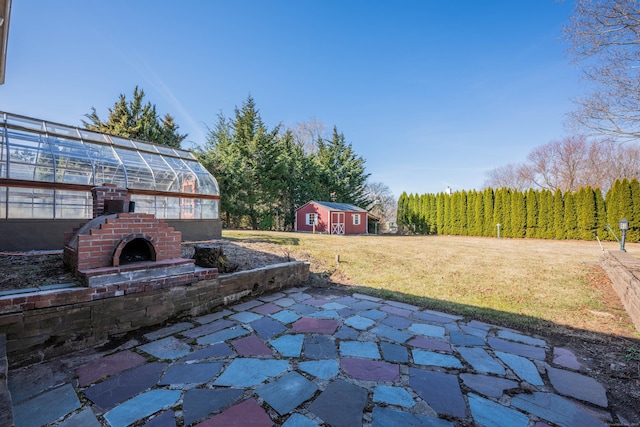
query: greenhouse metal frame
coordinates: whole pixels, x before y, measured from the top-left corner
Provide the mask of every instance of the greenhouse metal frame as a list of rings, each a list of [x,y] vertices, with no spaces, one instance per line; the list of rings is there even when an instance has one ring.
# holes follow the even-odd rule
[[[45,246],[62,246],[62,235],[58,244],[53,241],[57,229],[66,228],[63,224],[92,219],[91,188],[110,183],[128,189],[137,213],[150,213],[168,221],[173,227],[183,232],[183,240],[204,240],[220,237],[220,222],[218,218],[220,195],[217,181],[197,160],[195,156],[188,151],[88,130],[4,112],[0,112],[0,232],[5,228],[9,233],[0,234],[0,250],[20,249],[41,249]],[[38,232],[49,237],[46,244],[30,235]]]

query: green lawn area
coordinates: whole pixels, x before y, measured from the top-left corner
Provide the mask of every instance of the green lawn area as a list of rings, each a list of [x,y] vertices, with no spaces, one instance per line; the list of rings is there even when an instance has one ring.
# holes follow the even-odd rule
[[[638,334],[599,265],[603,253],[597,241],[561,241],[448,236],[343,236],[295,233],[224,230],[222,237],[240,242],[260,243],[260,249],[288,255],[297,259],[311,261],[311,272],[328,277],[335,283],[356,287],[358,292],[394,298],[426,307],[489,322],[541,332],[575,333],[590,332],[639,338]],[[627,251],[640,256],[640,244],[627,244]],[[618,249],[617,242],[604,242],[604,249]]]

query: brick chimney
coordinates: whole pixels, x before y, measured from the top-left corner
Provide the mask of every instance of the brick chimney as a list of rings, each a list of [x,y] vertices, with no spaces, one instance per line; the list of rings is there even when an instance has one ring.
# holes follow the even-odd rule
[[[107,213],[118,213],[129,212],[130,200],[130,196],[127,189],[119,187],[115,184],[104,184],[100,187],[96,187],[92,188],[93,208],[93,219]]]

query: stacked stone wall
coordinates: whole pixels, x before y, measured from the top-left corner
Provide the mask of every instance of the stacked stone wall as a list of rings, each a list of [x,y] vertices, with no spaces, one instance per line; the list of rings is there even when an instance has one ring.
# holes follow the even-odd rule
[[[636,330],[640,332],[640,260],[623,251],[616,250],[606,252],[602,260],[602,265],[612,282],[613,287],[619,296],[627,312],[631,318],[635,326]]]

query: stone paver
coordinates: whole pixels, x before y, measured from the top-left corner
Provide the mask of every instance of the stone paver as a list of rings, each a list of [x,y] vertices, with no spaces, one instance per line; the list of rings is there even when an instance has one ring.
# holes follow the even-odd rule
[[[301,427],[338,426],[443,426],[466,425],[503,426],[599,426],[624,423],[609,407],[605,388],[588,374],[571,350],[550,345],[546,340],[501,327],[407,304],[361,294],[337,294],[325,289],[295,288],[251,299],[196,318],[186,319],[148,332],[110,354],[81,355],[56,365],[41,364],[9,372],[9,385],[13,398],[16,426],[95,427],[138,425],[148,427],[272,426]]]
[[[146,362],[146,358],[132,351],[126,350],[96,360],[77,369],[76,373],[78,377],[79,386],[83,387],[100,379],[134,367],[139,366]]]
[[[18,405],[13,408],[15,427],[25,427],[40,426],[48,424],[69,413],[81,407],[80,402],[71,384],[64,385],[39,395]]]

